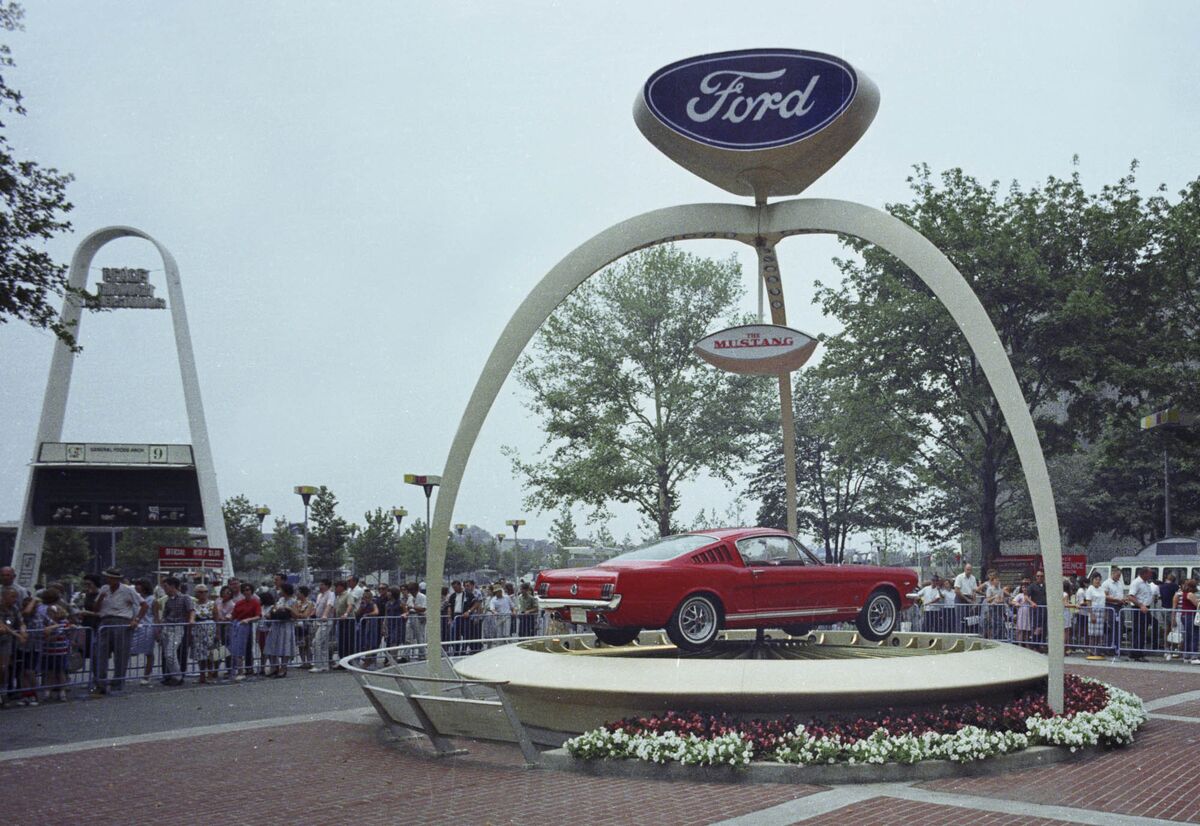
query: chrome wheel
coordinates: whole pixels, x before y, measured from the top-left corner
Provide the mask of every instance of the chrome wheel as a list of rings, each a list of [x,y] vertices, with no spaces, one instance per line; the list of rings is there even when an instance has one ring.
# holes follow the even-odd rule
[[[711,597],[704,595],[695,595],[684,600],[675,611],[666,629],[669,637],[676,646],[684,650],[695,651],[708,647],[716,638],[720,627],[720,616],[716,605]]]
[[[897,603],[893,596],[883,591],[877,591],[871,594],[860,613],[856,624],[860,632],[869,640],[876,641],[884,639],[893,633],[897,627],[899,612]]]

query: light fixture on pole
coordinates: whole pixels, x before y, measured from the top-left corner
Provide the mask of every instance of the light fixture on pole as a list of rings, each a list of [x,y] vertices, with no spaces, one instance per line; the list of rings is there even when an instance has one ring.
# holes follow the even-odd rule
[[[304,512],[302,558],[301,584],[308,585],[310,580],[309,571],[308,546],[308,521],[310,498],[318,492],[318,488],[314,486],[301,485],[294,488],[294,492],[302,497]]]
[[[270,509],[265,506],[260,506],[255,509],[255,515],[257,516],[259,524],[261,530],[265,517],[271,513]]]
[[[457,523],[453,526],[456,530],[459,537],[463,536],[463,533],[467,526],[466,523]]]
[[[398,533],[399,531],[403,520],[408,513],[406,509],[401,507],[393,507],[391,512],[395,519]],[[403,584],[404,579],[403,574],[403,569],[399,570],[400,580]]]
[[[514,545],[514,549],[513,553],[514,557],[514,585],[519,582],[518,557],[520,548],[518,539],[519,527],[526,524],[526,520],[515,519],[506,521],[506,525],[513,527]]]
[[[1146,430],[1160,427],[1175,428],[1195,424],[1196,416],[1185,413],[1178,407],[1172,407],[1151,414],[1140,419],[1140,426],[1142,430]],[[1171,538],[1172,534],[1170,507],[1169,453],[1164,438],[1163,443],[1164,538]]]
[[[427,475],[405,474],[403,482],[423,487],[427,504],[427,516],[425,524],[425,555],[428,562],[430,542],[430,501],[433,488],[441,484],[441,476],[435,475]],[[434,587],[432,582],[429,587]]]

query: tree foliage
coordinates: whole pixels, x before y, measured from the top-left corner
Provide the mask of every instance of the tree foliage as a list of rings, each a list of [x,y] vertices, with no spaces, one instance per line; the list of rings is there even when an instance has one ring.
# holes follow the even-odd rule
[[[758,402],[769,385],[764,378],[732,375],[703,364],[692,350],[694,343],[717,327],[737,322],[732,313],[742,292],[738,262],[703,259],[667,245],[631,254],[588,281],[557,309],[540,331],[531,353],[518,364],[518,380],[532,395],[534,412],[541,417],[546,436],[540,461],[524,462],[508,451],[526,482],[526,507],[542,511],[580,503],[603,515],[612,502],[632,503],[664,536],[672,532],[679,485],[705,471],[727,481],[748,457],[764,428],[763,411],[772,407]]]
[[[26,115],[21,93],[0,77],[0,148],[0,201],[3,210],[0,216],[0,324],[16,319],[38,328],[49,329],[63,342],[74,348],[76,344],[72,331],[60,321],[58,309],[51,304],[51,298],[73,292],[81,299],[87,298],[86,292],[69,290],[67,267],[54,261],[42,247],[46,241],[72,228],[64,216],[73,208],[66,198],[66,187],[73,177],[30,160],[19,160],[4,131],[9,115]],[[0,3],[0,28],[11,33],[22,28],[23,8],[15,2]],[[0,45],[0,71],[6,72],[15,66],[9,45]]]
[[[913,440],[873,391],[853,377],[831,378],[817,368],[794,377],[794,415],[796,439],[797,526],[819,538],[828,562],[843,562],[848,538],[855,533],[891,528],[909,528],[913,518],[912,500],[917,497],[908,468],[914,449]],[[749,486],[749,493],[761,502],[757,520],[760,525],[787,528],[784,460],[781,439],[778,435],[766,445]]]
[[[364,513],[364,527],[350,541],[348,546],[350,555],[354,561],[356,573],[364,574],[376,574],[396,568],[399,560],[399,550],[397,544],[397,532],[393,514],[382,508]]]
[[[116,549],[116,557],[118,565],[126,576],[147,576],[153,574],[158,568],[158,548],[163,547],[189,547],[194,544],[187,529],[180,527],[168,528],[124,528]]]
[[[235,571],[242,571],[261,558],[264,546],[261,521],[254,507],[245,495],[241,494],[225,499],[222,508],[232,565]]]
[[[93,559],[93,554],[85,534],[78,529],[62,527],[52,527],[46,530],[43,546],[41,565],[41,572],[46,580],[53,580],[65,577],[77,577],[90,570]]]
[[[282,573],[298,571],[302,566],[302,539],[295,535],[287,518],[280,516],[275,518],[273,531],[270,541],[263,544],[263,550],[260,560],[260,566],[263,570],[273,573]]]
[[[1166,205],[1161,197],[1142,198],[1131,174],[1093,194],[1086,193],[1076,174],[1027,189],[983,184],[959,169],[948,170],[937,179],[923,165],[911,179],[912,203],[890,205],[887,210],[922,233],[950,258],[981,299],[1009,356],[1048,455],[1073,452],[1083,440],[1097,438],[1114,407],[1129,406],[1131,388],[1150,379],[1137,364],[1163,354],[1162,336],[1146,327],[1163,308],[1163,295],[1148,267]],[[842,322],[844,330],[827,341],[824,367],[833,375],[860,378],[917,441],[917,481],[930,493],[923,510],[926,539],[937,540],[969,531],[979,533],[985,562],[997,553],[1004,507],[1017,507],[1021,497],[1004,491],[1025,489],[1009,433],[981,368],[947,312],[915,274],[885,251],[856,240],[844,242],[862,257],[838,262],[844,282],[817,291],[824,310]],[[1173,383],[1168,370],[1152,372],[1161,392]]]
[[[309,522],[308,563],[311,568],[319,570],[339,570],[345,562],[345,547],[353,532],[351,524],[337,514],[338,501],[333,492],[322,484],[310,502]]]

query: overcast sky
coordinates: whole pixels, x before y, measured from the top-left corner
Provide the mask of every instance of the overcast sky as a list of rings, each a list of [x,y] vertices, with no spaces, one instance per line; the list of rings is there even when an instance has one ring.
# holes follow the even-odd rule
[[[874,80],[882,93],[878,117],[858,146],[804,194],[877,205],[908,199],[905,177],[917,161],[1025,185],[1070,172],[1074,153],[1090,190],[1119,177],[1137,157],[1143,190],[1165,183],[1172,193],[1198,173],[1200,8],[1192,3],[678,3],[88,2],[28,3],[25,31],[7,35],[18,67],[4,78],[25,94],[29,117],[8,121],[17,154],[73,173],[74,233],[49,245],[66,262],[82,237],[101,226],[130,223],[170,248],[180,265],[222,499],[239,493],[295,520],[302,515],[295,484],[331,486],[352,521],[377,505],[423,511],[422,492],[401,482],[403,473],[440,473],[464,405],[490,349],[519,302],[554,263],[590,236],[631,215],[678,203],[737,200],[672,163],[642,138],[631,120],[632,103],[650,72],[687,55],[760,46],[809,49],[840,55]],[[84,318],[64,437],[71,441],[190,442],[168,313],[163,311],[125,310]],[[526,517],[525,535],[545,536],[554,515],[522,512],[522,491],[500,449],[510,444],[530,455],[542,442],[519,386],[510,380],[480,433],[453,518],[498,532],[506,519]],[[18,519],[53,343],[51,335],[9,323],[0,327],[0,520]],[[787,241],[780,250],[791,325],[815,334],[837,329],[810,306],[814,280],[833,281],[836,241],[810,236]],[[165,297],[160,263],[147,243],[124,240],[105,247],[94,265],[144,267]],[[737,492],[705,481],[685,488],[679,520],[687,524],[702,507],[725,511]],[[638,515],[619,509],[610,527],[617,537],[640,534]],[[710,241],[692,249],[721,257],[750,250]],[[754,307],[753,268],[746,267],[746,311]]]

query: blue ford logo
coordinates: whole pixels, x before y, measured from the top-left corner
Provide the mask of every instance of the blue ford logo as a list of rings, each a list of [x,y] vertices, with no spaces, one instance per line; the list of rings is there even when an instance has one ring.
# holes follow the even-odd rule
[[[668,65],[654,73],[644,85],[644,101],[656,118],[673,131],[710,146],[743,150],[765,149],[794,143],[815,134],[836,119],[853,101],[859,86],[856,71],[846,62],[833,56],[807,51],[780,49],[757,49],[721,53],[691,58]]]

